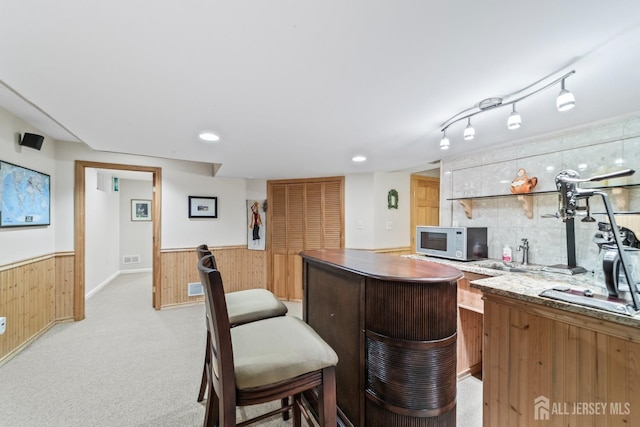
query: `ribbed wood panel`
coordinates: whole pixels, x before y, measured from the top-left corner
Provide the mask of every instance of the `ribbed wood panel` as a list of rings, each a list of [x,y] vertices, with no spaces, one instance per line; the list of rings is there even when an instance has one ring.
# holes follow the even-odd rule
[[[640,330],[578,315],[572,315],[553,309],[494,296],[487,296],[485,303],[485,349],[483,365],[483,398],[484,402],[483,425],[488,427],[502,425],[517,426],[568,426],[572,427],[629,426],[640,425]],[[549,420],[536,420],[534,400],[541,395],[549,399]],[[589,410],[599,403],[601,411],[597,413]],[[582,404],[592,405],[590,407],[574,406]]]
[[[319,183],[310,183],[305,185],[305,215],[304,250],[324,248],[323,217],[323,209],[322,211],[323,199],[322,190],[323,184]]]
[[[55,321],[67,319],[73,317],[73,255],[65,255],[57,256],[53,254],[0,267],[0,314],[7,318],[6,333],[0,336],[0,361],[18,351],[50,327]]]
[[[401,339],[416,341],[425,341],[441,339],[452,335],[456,332],[457,290],[456,282],[446,283],[420,284],[382,281],[374,279],[367,279],[366,309],[368,314],[366,321],[366,328],[381,335],[392,336]]]
[[[370,401],[366,401],[366,410],[368,417],[366,427],[388,427],[392,426],[397,427],[456,427],[456,412],[455,407],[450,411],[438,417],[422,418],[413,417],[397,414],[390,412]]]
[[[441,341],[428,342],[408,342],[404,340],[388,339],[367,334],[366,345],[367,359],[367,393],[385,405],[390,407],[391,411],[403,415],[429,417],[437,416],[448,410],[455,402],[456,395],[455,364],[450,362],[456,358],[456,334]],[[423,373],[429,371],[429,376]]]
[[[324,235],[323,248],[328,248],[335,249],[344,247],[344,231],[343,182],[328,182],[323,184],[323,217]]]
[[[268,201],[269,223],[269,243],[272,250],[277,251],[286,250],[287,246],[287,239],[286,235],[287,231],[287,220],[286,211],[287,207],[286,200],[286,186],[281,184],[282,185],[274,185],[271,187],[270,198]]]
[[[286,219],[287,227],[287,249],[296,253],[304,249],[305,235],[305,196],[304,192],[305,184],[292,184],[287,187],[287,215]]]
[[[221,273],[225,287],[225,292],[230,292],[255,288],[266,288],[266,251],[249,250],[243,246],[217,248],[210,247],[211,251],[216,258],[217,266]],[[188,297],[187,292],[187,283],[200,281],[196,265],[198,259],[194,248],[179,250],[166,250],[162,252],[162,306],[205,301],[203,296]]]

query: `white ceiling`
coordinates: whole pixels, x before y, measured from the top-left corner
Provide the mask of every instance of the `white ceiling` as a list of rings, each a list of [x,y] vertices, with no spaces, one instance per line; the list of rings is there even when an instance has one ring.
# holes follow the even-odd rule
[[[56,139],[81,140],[95,149],[223,164],[217,176],[267,179],[338,175],[361,172],[427,169],[440,158],[590,123],[640,109],[640,0],[545,0],[518,2],[511,0],[464,1],[376,0],[306,2],[297,0],[244,1],[166,0],[89,2],[81,0],[46,1],[2,0],[0,7],[0,82],[0,105]],[[561,114],[554,108],[559,85],[518,103],[524,126],[515,132],[506,130],[507,106],[481,114],[472,119],[478,135],[474,141],[462,141],[463,122],[452,125],[448,132],[453,147],[446,153],[438,149],[441,122],[484,99],[514,92],[546,76],[554,77],[575,69],[566,86],[576,95],[577,108]],[[221,141],[208,145],[196,137],[205,128],[220,134]],[[355,164],[349,159],[358,153],[368,157],[365,163]]]

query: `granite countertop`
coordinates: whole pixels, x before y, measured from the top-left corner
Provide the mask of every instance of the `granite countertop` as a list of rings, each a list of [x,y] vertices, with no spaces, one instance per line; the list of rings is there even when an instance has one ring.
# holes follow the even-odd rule
[[[606,289],[595,284],[593,273],[587,273],[572,275],[542,271],[542,266],[531,265],[528,272],[513,272],[497,270],[485,267],[486,265],[501,262],[496,260],[487,260],[467,262],[454,261],[421,255],[405,255],[405,257],[453,266],[464,272],[470,272],[490,277],[470,281],[471,286],[480,290],[485,293],[499,295],[532,303],[538,304],[617,323],[631,326],[640,327],[640,314],[630,316],[607,311],[539,296],[540,292],[558,286],[568,286],[573,289],[580,290],[590,290],[595,294],[606,295]],[[512,264],[517,267],[517,263]]]

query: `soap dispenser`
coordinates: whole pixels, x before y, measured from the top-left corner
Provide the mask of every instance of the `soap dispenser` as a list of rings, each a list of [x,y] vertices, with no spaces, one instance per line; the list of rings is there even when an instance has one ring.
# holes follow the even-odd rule
[[[505,262],[511,262],[512,260],[512,251],[509,245],[507,244],[504,245],[502,255],[502,260]]]

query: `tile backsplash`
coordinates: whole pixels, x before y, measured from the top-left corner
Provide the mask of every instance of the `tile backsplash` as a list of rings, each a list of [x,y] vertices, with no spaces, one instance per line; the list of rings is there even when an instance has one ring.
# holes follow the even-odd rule
[[[544,214],[555,214],[558,210],[558,195],[555,184],[555,176],[562,170],[571,169],[577,171],[584,178],[624,169],[637,169],[640,165],[640,112],[577,129],[517,144],[517,147],[506,145],[482,152],[443,159],[441,164],[440,225],[485,226],[489,229],[489,258],[500,259],[503,245],[508,244],[512,247],[514,261],[522,261],[522,253],[516,250],[522,238],[528,238],[530,247],[529,262],[542,265],[566,264],[566,224],[557,218],[544,218]],[[607,221],[601,196],[593,196],[589,201],[595,222],[582,222],[583,216],[575,216],[576,254],[578,264],[591,271],[596,267],[598,248],[592,240],[597,231],[597,221]],[[538,182],[532,193],[533,217],[528,219],[522,204],[516,196],[510,194],[510,185],[520,168],[526,169],[528,177],[536,177]],[[621,190],[606,189],[615,211],[640,211],[640,186]],[[602,187],[640,184],[640,170],[632,176],[585,184],[580,187]],[[468,218],[458,199],[472,196],[472,218]],[[586,201],[581,199],[579,205],[584,206]],[[640,236],[640,228],[634,231]],[[502,195],[506,197],[485,197]]]

